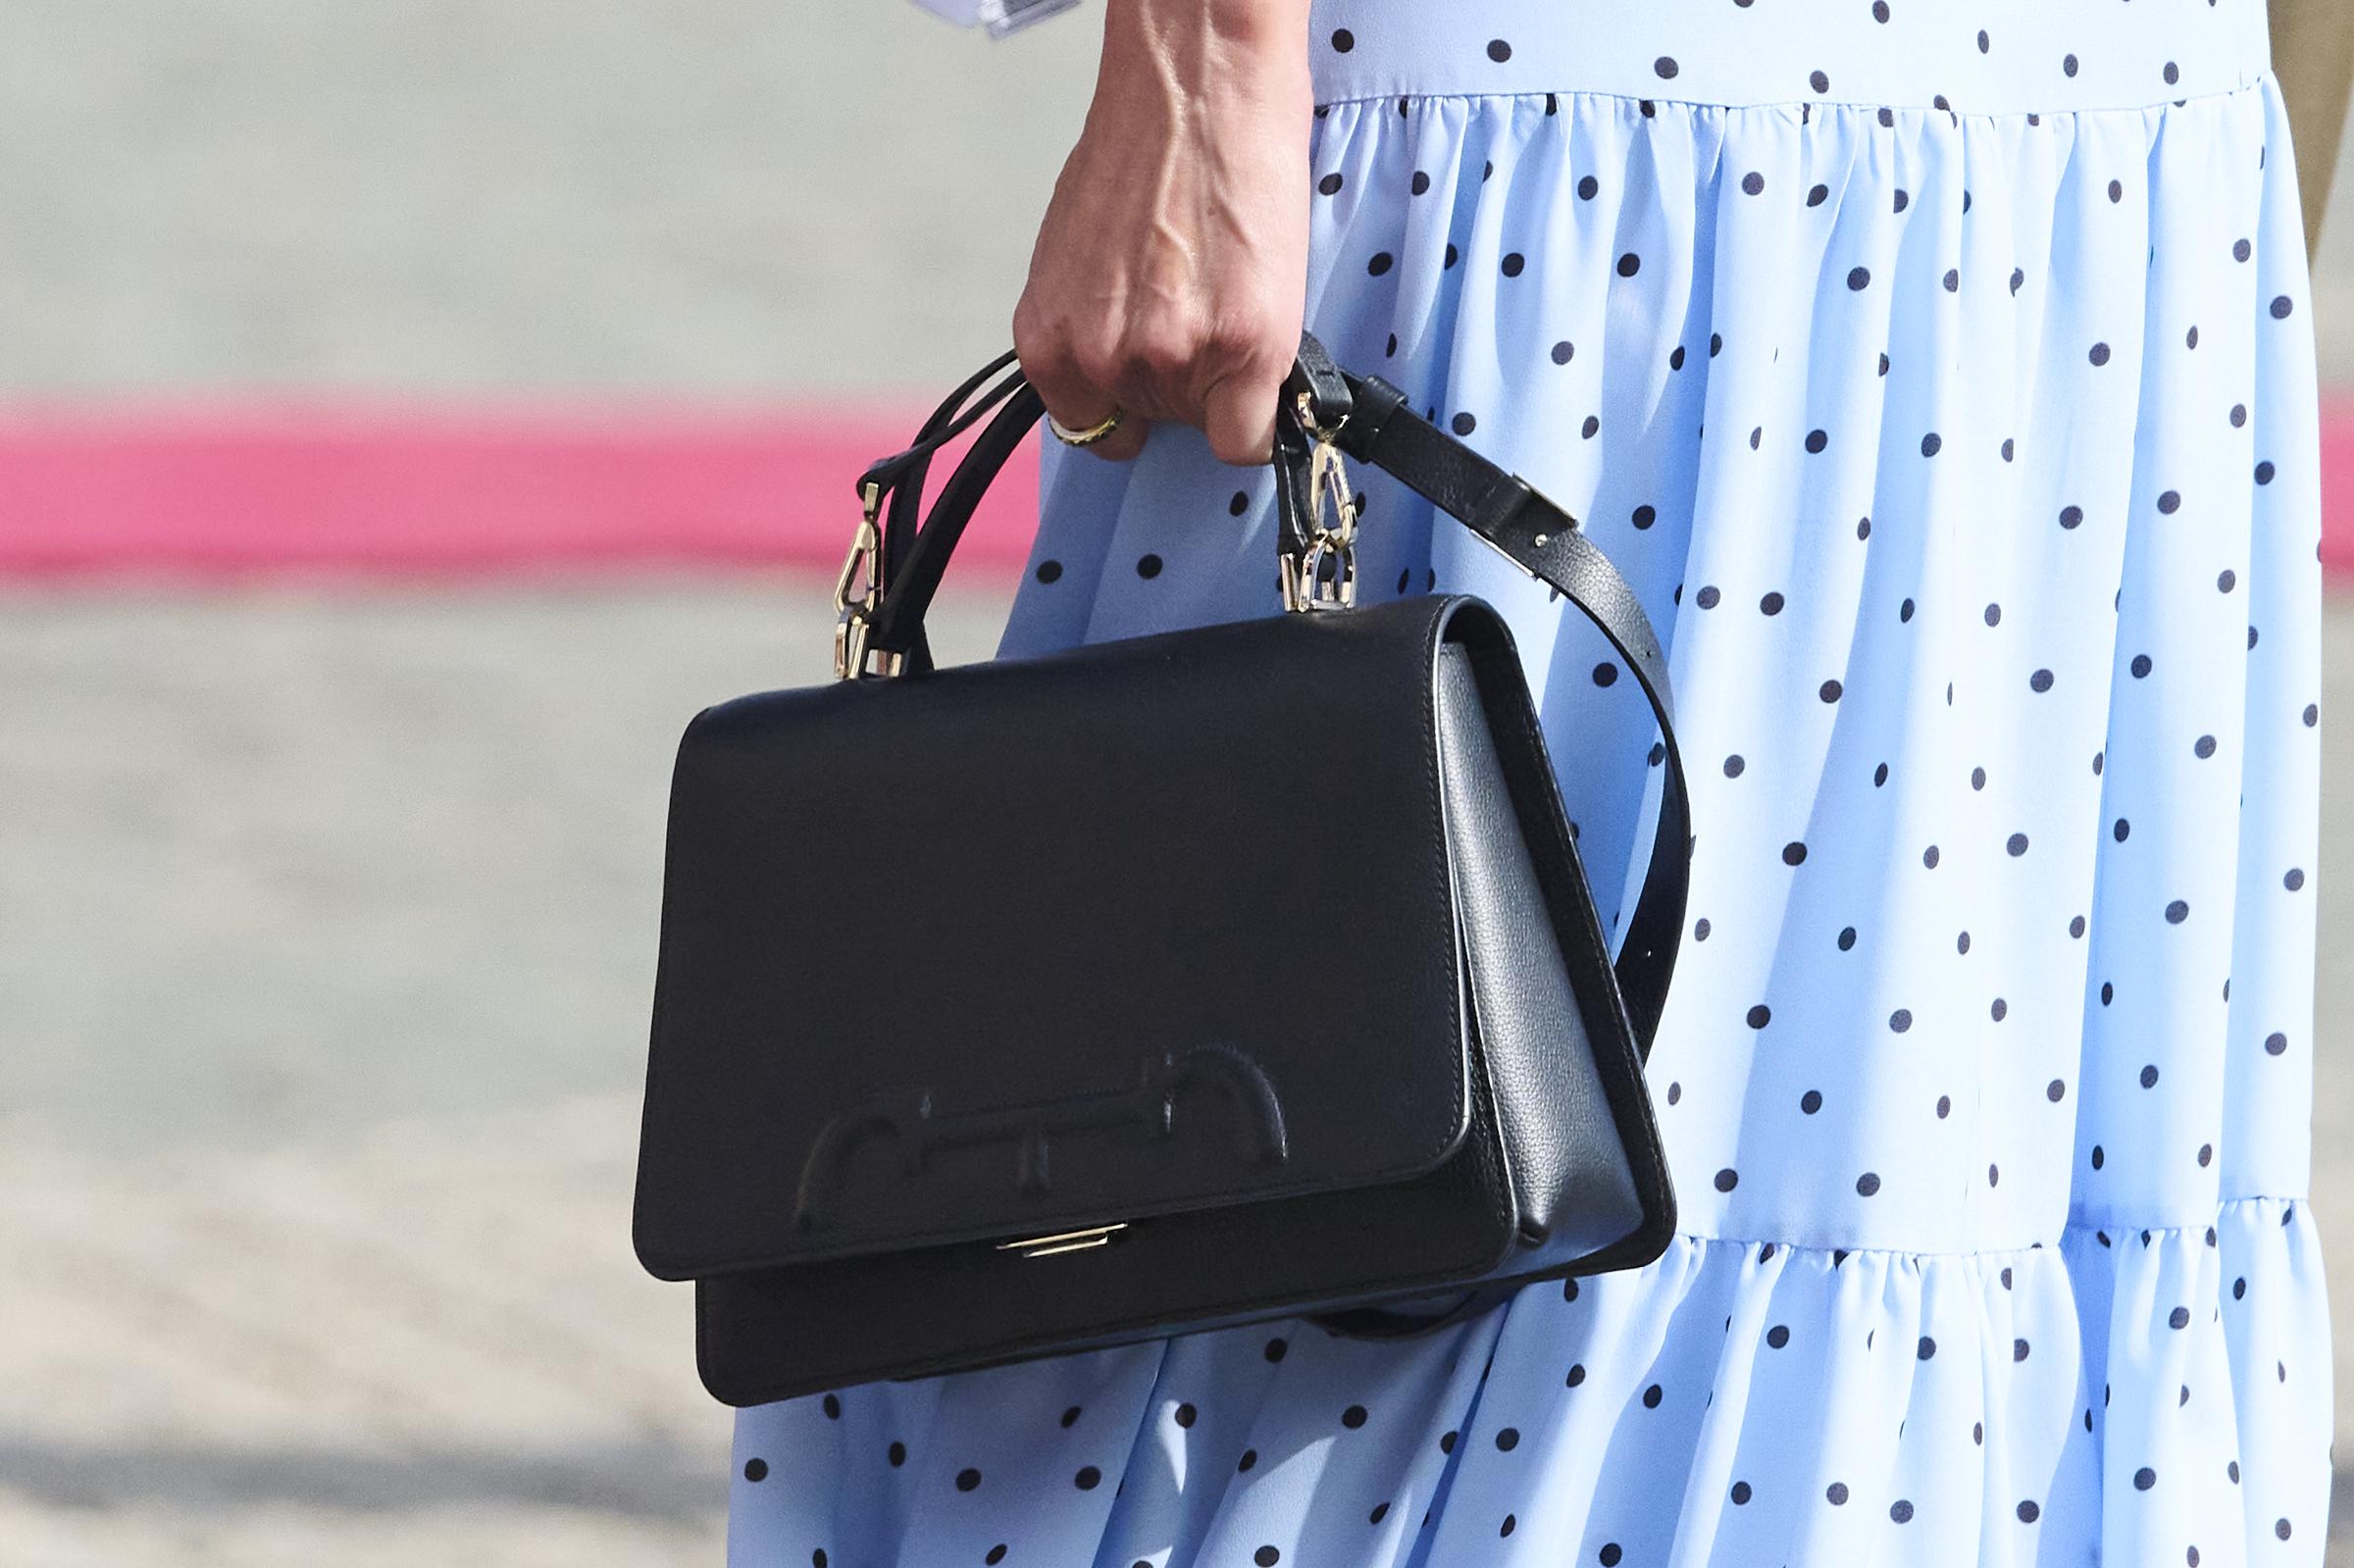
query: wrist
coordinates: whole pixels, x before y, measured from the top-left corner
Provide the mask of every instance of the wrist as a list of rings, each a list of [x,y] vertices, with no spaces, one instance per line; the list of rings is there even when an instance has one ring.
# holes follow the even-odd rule
[[[1104,52],[1106,63],[1142,51],[1163,59],[1177,58],[1200,61],[1228,70],[1295,70],[1304,73],[1306,59],[1306,23],[1310,0],[1105,0]]]

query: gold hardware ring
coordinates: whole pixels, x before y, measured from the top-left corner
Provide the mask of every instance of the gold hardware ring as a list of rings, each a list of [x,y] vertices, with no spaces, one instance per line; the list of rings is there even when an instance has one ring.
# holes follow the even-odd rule
[[[1050,433],[1067,445],[1082,446],[1093,444],[1109,435],[1123,420],[1125,411],[1115,404],[1105,418],[1084,430],[1074,430],[1064,426],[1049,413],[1046,417]]]

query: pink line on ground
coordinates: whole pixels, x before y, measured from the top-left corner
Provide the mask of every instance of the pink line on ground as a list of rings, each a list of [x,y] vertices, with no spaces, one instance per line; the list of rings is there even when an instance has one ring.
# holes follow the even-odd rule
[[[904,444],[923,411],[844,408],[720,409],[374,408],[330,404],[167,409],[0,410],[0,577],[156,572],[202,577],[285,573],[471,575],[673,563],[836,567],[855,522],[854,479],[870,461]],[[1037,437],[1022,445],[986,497],[958,553],[959,571],[1002,576],[1025,561],[1036,519]],[[2354,400],[2326,408],[2321,441],[2326,521],[2321,559],[2331,578],[2354,582]],[[935,463],[935,488],[949,465]]]
[[[2321,481],[2324,522],[2320,554],[2326,579],[2340,582],[2354,582],[2354,402],[2325,401],[2321,428]]]
[[[870,461],[903,447],[928,410],[379,409],[328,406],[0,412],[0,576],[128,571],[230,576],[282,571],[371,574],[502,573],[547,567],[687,563],[839,565],[858,515],[853,481]],[[989,491],[957,553],[958,569],[1015,570],[1025,558],[1035,526],[1037,467],[1034,441],[1024,443]],[[951,464],[934,463],[935,490]]]

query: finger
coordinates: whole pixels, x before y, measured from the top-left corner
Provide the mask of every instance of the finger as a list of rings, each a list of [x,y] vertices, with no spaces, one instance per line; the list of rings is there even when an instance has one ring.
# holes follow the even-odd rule
[[[1210,388],[1204,403],[1203,428],[1212,452],[1220,461],[1239,466],[1255,466],[1271,462],[1273,434],[1281,381],[1251,370],[1228,375]]]
[[[1050,416],[1067,430],[1090,430],[1116,411],[1116,401],[1073,374],[1049,371],[1043,382],[1036,374],[1030,377]],[[1118,424],[1106,434],[1078,448],[1095,456],[1112,461],[1126,461],[1142,450],[1150,421],[1134,413],[1122,412]]]
[[[1066,443],[1092,455],[1109,461],[1125,461],[1133,458],[1142,450],[1151,422],[1139,414],[1121,411],[1117,422],[1107,433],[1083,443]],[[1049,414],[1066,430],[1077,431],[1089,430],[1108,414],[1100,414],[1093,420],[1083,422],[1063,418],[1049,407]],[[1115,406],[1106,402],[1097,405],[1107,410]],[[1050,438],[1061,439],[1049,431]]]
[[[1087,446],[1083,450],[1109,461],[1128,461],[1138,455],[1144,446],[1152,422],[1139,414],[1125,413],[1114,430],[1100,440]]]

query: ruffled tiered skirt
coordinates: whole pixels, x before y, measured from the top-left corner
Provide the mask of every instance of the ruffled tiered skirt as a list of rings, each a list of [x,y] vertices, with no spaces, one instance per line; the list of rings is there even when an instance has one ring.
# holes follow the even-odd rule
[[[2021,0],[1895,0],[1838,17],[1774,18],[1769,0],[1564,12],[1550,0],[1325,0],[1316,10],[1310,325],[1343,363],[1395,380],[1422,410],[1574,511],[1634,584],[1669,645],[1698,825],[1690,930],[1650,1072],[1685,1233],[1649,1268],[1533,1289],[1483,1319],[1410,1343],[1355,1343],[1292,1322],[763,1407],[740,1418],[732,1541],[740,1562],[1216,1568],[1232,1565],[2319,1563],[2329,1492],[2330,1353],[2308,1177],[2320,695],[2317,445],[2307,285],[2287,133],[2249,0],[2142,0],[2095,14]],[[1269,476],[1216,464],[1196,431],[1161,426],[1131,465],[1048,446],[1043,525],[1001,654],[1277,611]],[[1644,709],[1585,622],[1392,481],[1364,473],[1362,592],[1477,591],[1512,622],[1606,917],[1634,893],[1660,775]]]

